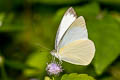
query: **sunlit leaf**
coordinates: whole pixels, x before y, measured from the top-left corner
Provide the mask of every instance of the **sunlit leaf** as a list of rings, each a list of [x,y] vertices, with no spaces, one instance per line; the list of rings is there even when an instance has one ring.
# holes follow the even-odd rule
[[[51,58],[50,57],[50,53],[48,52],[42,52],[38,51],[30,55],[26,63],[27,65],[37,68],[36,70],[32,69],[25,69],[24,71],[24,75],[29,77],[34,76],[38,76],[43,77],[44,74],[45,76],[46,71],[46,67],[48,62],[50,62]]]
[[[80,74],[72,73],[70,74],[64,74],[61,79],[62,80],[95,80],[93,77],[89,76],[86,74]]]

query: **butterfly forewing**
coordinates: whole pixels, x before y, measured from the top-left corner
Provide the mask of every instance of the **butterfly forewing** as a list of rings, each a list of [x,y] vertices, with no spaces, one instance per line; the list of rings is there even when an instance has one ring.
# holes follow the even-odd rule
[[[55,48],[56,50],[58,46],[61,39],[66,31],[69,27],[75,20],[77,16],[73,8],[72,7],[68,9],[64,15],[61,21],[59,28],[57,32],[55,44]]]
[[[83,40],[84,38],[84,40],[88,39],[88,35],[85,22],[84,18],[81,16],[77,18],[71,25],[64,35],[61,41],[60,40],[59,48],[61,48],[69,43],[70,43],[76,40]]]

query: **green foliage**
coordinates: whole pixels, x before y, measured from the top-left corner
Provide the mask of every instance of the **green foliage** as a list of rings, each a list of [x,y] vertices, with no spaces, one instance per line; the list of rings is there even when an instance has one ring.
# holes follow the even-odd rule
[[[102,73],[104,70],[105,69],[119,56],[119,43],[118,43],[120,38],[118,34],[120,34],[119,31],[119,26],[114,20],[111,16],[112,15],[104,15],[104,18],[100,20],[95,20],[94,22],[96,23],[91,22],[93,23],[90,23],[92,27],[93,26],[95,30],[95,33],[93,29],[93,32],[90,33],[94,35],[92,36],[93,35],[89,36],[95,41],[96,47],[96,55],[94,61],[94,63],[93,63],[95,67],[96,71],[98,74],[102,74]],[[108,31],[104,31],[105,29],[110,30]],[[97,24],[98,24],[99,24],[98,27]],[[88,28],[89,30],[89,25]],[[111,50],[113,49],[114,51]],[[105,54],[108,53],[110,54]],[[96,29],[96,25],[97,27]]]
[[[28,65],[36,68],[38,69],[26,69],[24,70],[24,74],[29,77],[39,75],[42,77],[44,74],[45,76],[46,71],[46,67],[48,62],[51,60],[50,55],[50,53],[46,52],[42,52],[38,51],[30,55],[26,63]]]
[[[86,74],[82,74],[70,73],[72,74],[67,75],[69,74],[64,74],[61,79],[62,80],[95,80],[93,77],[89,76]]]

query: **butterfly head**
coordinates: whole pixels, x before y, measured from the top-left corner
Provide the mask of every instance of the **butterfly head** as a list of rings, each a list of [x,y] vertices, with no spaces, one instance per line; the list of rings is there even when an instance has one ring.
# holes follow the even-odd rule
[[[52,50],[50,53],[54,56],[57,52],[57,50]]]
[[[50,53],[57,58],[60,58],[60,56],[58,52],[56,51],[58,50],[52,50]]]

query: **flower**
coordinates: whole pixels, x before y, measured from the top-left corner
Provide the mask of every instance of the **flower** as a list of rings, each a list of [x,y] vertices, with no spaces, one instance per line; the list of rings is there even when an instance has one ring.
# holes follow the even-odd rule
[[[63,71],[62,66],[61,65],[54,62],[53,62],[49,64],[48,64],[46,69],[49,75],[57,75],[61,72]]]

